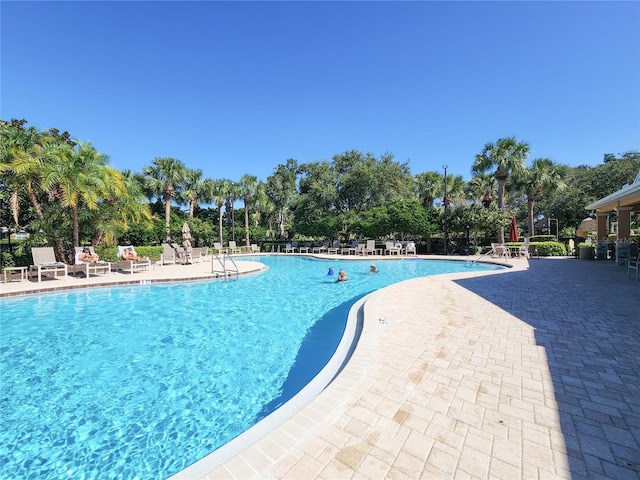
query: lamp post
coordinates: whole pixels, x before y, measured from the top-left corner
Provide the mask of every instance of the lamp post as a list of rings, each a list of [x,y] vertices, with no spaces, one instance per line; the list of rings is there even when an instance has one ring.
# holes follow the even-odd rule
[[[447,255],[448,235],[448,226],[447,219],[448,221],[447,215],[448,211],[447,190],[447,171],[448,165],[443,165],[444,173],[444,199],[443,197],[444,205],[444,236],[443,234],[444,240],[444,254]]]
[[[549,235],[551,235],[551,222],[555,221],[556,223],[556,231],[555,235],[556,237],[556,241],[557,243],[559,238],[558,229],[559,231],[558,223],[558,219],[549,218]]]

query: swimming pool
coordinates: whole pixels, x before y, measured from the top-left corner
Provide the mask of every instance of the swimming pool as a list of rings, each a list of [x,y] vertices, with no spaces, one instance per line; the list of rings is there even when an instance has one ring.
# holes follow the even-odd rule
[[[269,271],[230,282],[201,282],[94,289],[2,300],[0,348],[0,450],[2,478],[167,478],[234,438],[290,398],[312,378],[330,358],[340,340],[349,307],[363,295],[397,281],[418,276],[469,270],[465,262],[389,261],[378,263],[380,274],[368,275],[369,262],[326,261],[292,256],[250,257],[271,266]],[[329,266],[346,268],[350,281],[340,285],[323,273]],[[475,265],[478,269],[497,268]]]

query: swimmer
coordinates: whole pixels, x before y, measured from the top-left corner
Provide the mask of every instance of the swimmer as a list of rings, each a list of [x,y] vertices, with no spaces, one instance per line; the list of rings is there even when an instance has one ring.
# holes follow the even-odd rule
[[[338,273],[338,277],[337,282],[344,282],[349,279],[343,269],[340,269]]]
[[[371,264],[369,273],[379,273],[379,270],[377,269],[375,264]]]
[[[327,276],[332,276],[334,275],[334,271],[332,267],[329,267],[327,274]]]

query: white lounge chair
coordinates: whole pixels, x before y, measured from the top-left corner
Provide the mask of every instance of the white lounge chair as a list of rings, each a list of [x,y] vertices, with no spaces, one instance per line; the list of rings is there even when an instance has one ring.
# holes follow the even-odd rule
[[[101,260],[95,263],[85,262],[80,259],[84,247],[75,247],[75,264],[72,268],[74,272],[80,271],[84,273],[87,279],[91,274],[100,275],[106,275],[111,273],[111,263]],[[92,254],[95,254],[93,247],[89,246],[88,248]]]
[[[404,246],[403,253],[406,254],[411,254],[415,255],[417,252],[416,246],[414,242],[409,242]]]
[[[402,244],[398,242],[396,244],[392,241],[386,241],[385,246],[386,254],[391,255],[395,254],[396,255],[400,255],[402,251]]]
[[[147,258],[141,261],[130,260],[126,260],[122,259],[122,254],[125,249],[130,249],[136,256],[137,254],[133,246],[129,245],[130,246],[118,246],[118,253],[117,255],[120,259],[117,264],[118,270],[127,271],[134,273],[139,271],[148,270],[151,264],[149,259]]]
[[[370,255],[368,254],[374,255],[378,253],[378,249],[376,249],[375,244],[375,240],[367,240],[367,243],[363,253],[366,255]]]
[[[33,247],[31,250],[33,262],[29,269],[29,274],[31,277],[32,271],[37,277],[40,283],[43,275],[52,274],[54,278],[58,278],[60,273],[66,280],[68,273],[68,268],[66,264],[62,262],[56,261],[53,247]]]
[[[250,245],[250,252],[253,253],[259,253],[260,251],[260,247],[256,244],[255,243]]]
[[[229,241],[229,247],[228,249],[229,253],[233,254],[237,253],[241,253],[241,248],[237,246],[237,245],[236,241]]]

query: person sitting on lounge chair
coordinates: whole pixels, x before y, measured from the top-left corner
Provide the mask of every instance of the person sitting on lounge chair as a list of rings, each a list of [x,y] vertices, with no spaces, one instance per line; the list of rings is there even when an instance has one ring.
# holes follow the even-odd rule
[[[122,252],[122,259],[125,260],[142,261],[146,261],[147,259],[148,258],[138,256],[133,252],[131,248],[125,248]]]
[[[91,252],[90,248],[88,246],[84,246],[82,250],[78,256],[78,260],[81,262],[88,263],[97,263],[99,260],[99,256],[96,254]]]

